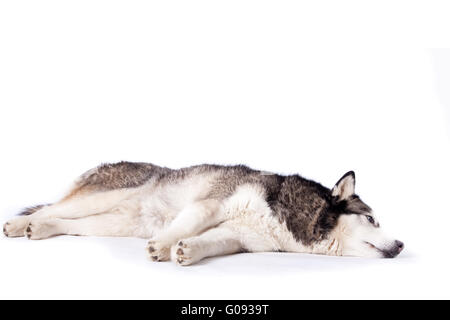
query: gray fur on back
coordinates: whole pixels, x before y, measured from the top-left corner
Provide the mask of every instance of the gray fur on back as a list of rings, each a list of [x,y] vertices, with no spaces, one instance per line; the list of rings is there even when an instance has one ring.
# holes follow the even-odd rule
[[[77,183],[77,188],[87,188],[94,191],[105,191],[124,188],[131,188],[138,187],[144,184],[153,177],[158,177],[173,171],[170,169],[161,167],[148,163],[120,162],[119,163],[109,164],[103,164],[96,168],[88,171],[80,177]]]

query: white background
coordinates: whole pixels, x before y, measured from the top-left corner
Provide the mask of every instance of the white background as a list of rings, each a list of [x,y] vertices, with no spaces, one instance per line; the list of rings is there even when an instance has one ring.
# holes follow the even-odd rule
[[[0,298],[205,298],[290,299],[313,298],[450,298],[449,202],[450,50],[426,48],[446,47],[450,28],[445,2],[391,1],[305,1],[13,1],[0,2],[0,221],[5,222],[24,206],[55,201],[77,175],[100,163],[122,160],[145,161],[176,168],[205,162],[224,164],[244,163],[256,168],[284,173],[299,173],[331,187],[347,170],[356,170],[358,194],[375,209],[385,230],[406,243],[406,249],[397,259],[381,260],[276,253],[246,254],[210,259],[191,267],[176,267],[173,263],[149,263],[144,252],[145,239],[60,237],[41,241],[0,238]]]

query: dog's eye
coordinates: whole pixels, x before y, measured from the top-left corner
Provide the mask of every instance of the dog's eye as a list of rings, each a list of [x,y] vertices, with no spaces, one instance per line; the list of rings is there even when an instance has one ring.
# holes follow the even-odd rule
[[[366,216],[367,220],[372,224],[376,223],[375,222],[373,218],[371,216],[367,215]]]

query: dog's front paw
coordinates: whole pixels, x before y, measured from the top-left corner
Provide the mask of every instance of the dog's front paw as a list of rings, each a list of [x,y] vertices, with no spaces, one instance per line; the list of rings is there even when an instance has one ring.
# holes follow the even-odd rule
[[[3,232],[5,236],[10,237],[22,237],[24,236],[24,232],[29,222],[29,218],[27,217],[19,217],[5,223],[3,227]]]
[[[167,261],[169,260],[170,256],[170,245],[166,245],[165,243],[155,240],[149,240],[148,244],[146,249],[148,253],[151,260],[156,262]]]
[[[58,234],[57,229],[56,221],[48,220],[32,220],[34,221],[30,222],[25,230],[25,235],[26,235],[28,239],[35,240],[47,239],[48,238],[54,236]]]
[[[181,266],[187,266],[192,264],[202,259],[201,251],[196,247],[194,243],[192,243],[188,240],[182,240],[172,247],[171,252],[172,260],[177,264]]]

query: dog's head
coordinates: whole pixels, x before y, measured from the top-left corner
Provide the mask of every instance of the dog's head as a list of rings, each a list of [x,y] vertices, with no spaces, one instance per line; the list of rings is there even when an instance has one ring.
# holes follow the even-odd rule
[[[367,257],[386,258],[394,258],[403,250],[404,246],[402,242],[388,237],[383,234],[379,223],[370,207],[363,202],[355,193],[355,173],[352,171],[345,174],[336,184],[331,191],[332,203],[335,212],[339,213],[339,217],[335,229],[335,234],[342,248],[342,255]]]

